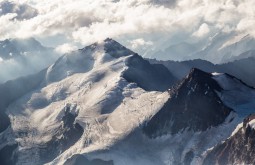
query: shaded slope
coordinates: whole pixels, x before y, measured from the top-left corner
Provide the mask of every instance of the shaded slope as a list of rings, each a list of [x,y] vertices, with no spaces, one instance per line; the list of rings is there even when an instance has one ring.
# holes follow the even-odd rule
[[[37,74],[24,77],[14,80],[9,81],[3,84],[0,84],[0,132],[4,131],[9,125],[10,123],[8,116],[5,113],[6,108],[13,102],[29,92],[40,86],[44,78],[44,76],[46,72],[46,70],[43,70]]]
[[[147,135],[151,137],[155,137],[171,133],[171,134],[175,134],[181,131],[187,130],[200,131],[204,131],[209,128],[223,123],[231,111],[231,109],[226,106],[217,95],[216,91],[221,91],[222,89],[214,79],[212,79],[212,75],[197,69],[192,69],[188,77],[183,80],[174,90],[170,91],[171,98],[166,102],[164,106],[144,127],[144,131]]]
[[[128,68],[124,73],[123,76],[126,80],[130,82],[134,82],[139,86],[144,89],[148,91],[165,91],[170,88],[173,84],[177,82],[177,80],[163,65],[157,64],[151,64],[145,60],[140,56],[136,54],[127,60],[127,64]]]

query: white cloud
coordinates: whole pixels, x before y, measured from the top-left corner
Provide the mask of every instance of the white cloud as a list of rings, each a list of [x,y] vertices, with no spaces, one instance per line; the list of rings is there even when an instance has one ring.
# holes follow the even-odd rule
[[[131,48],[133,49],[137,49],[139,47],[145,47],[153,45],[153,42],[151,41],[145,41],[144,39],[140,38],[130,41]]]
[[[33,18],[33,17],[37,16],[38,13],[37,10],[26,4],[22,3],[16,3],[9,1],[2,1],[4,2],[0,2],[0,15],[5,15],[10,13],[14,13],[18,14],[13,18],[16,19],[21,20]]]
[[[15,22],[17,21],[10,21],[18,15],[15,13],[10,13],[8,14],[7,14],[3,16],[0,17],[0,39],[5,39],[13,36],[13,33],[12,35],[14,28],[15,30]]]
[[[69,52],[79,49],[78,48],[78,47],[74,45],[67,43],[60,45],[55,48],[55,51],[60,54],[70,53]]]
[[[195,31],[192,35],[196,37],[203,37],[207,35],[210,31],[210,30],[209,26],[205,23],[203,23],[196,32]]]
[[[24,3],[37,10],[37,14],[29,19],[25,20],[13,20],[17,15],[8,14],[0,16],[0,31],[0,38],[17,37],[35,37],[44,38],[62,35],[68,39],[61,44],[65,43],[69,40],[77,42],[86,45],[109,37],[121,40],[127,43],[126,41],[141,38],[151,41],[156,44],[162,38],[181,35],[183,38],[202,37],[218,31],[222,31],[226,32],[235,31],[242,33],[247,33],[254,34],[254,33],[255,1],[247,0],[240,1],[236,0],[144,0],[96,0],[98,1],[90,0],[45,0],[41,1],[33,0],[17,0],[16,3],[22,4]]]

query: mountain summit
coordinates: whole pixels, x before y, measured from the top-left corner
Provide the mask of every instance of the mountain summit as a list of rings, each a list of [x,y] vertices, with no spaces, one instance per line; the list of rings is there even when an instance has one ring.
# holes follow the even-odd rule
[[[212,75],[195,68],[193,68],[187,77],[178,85],[173,89],[169,91],[171,96],[160,111],[149,121],[144,129],[145,133],[152,137],[161,136],[168,133],[175,134],[181,131],[187,130],[200,131],[204,131],[209,128],[217,126],[225,121],[229,114],[231,113],[232,109],[225,105],[219,97],[217,93],[223,90],[221,86],[214,80]]]

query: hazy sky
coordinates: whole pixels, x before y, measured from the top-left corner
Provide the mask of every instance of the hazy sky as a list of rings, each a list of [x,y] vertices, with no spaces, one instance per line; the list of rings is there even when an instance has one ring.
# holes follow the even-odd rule
[[[9,4],[1,0],[0,21],[0,39],[23,37],[35,37],[48,46],[57,46],[59,51],[63,51],[75,49],[79,46],[87,44],[110,37],[115,39],[135,50],[140,51],[149,47],[156,47],[165,43],[165,41],[173,42],[178,42],[184,40],[194,41],[206,38],[220,31],[228,33],[234,31],[239,34],[250,34],[255,36],[255,0],[249,0],[169,0],[171,1],[163,0],[16,0]]]

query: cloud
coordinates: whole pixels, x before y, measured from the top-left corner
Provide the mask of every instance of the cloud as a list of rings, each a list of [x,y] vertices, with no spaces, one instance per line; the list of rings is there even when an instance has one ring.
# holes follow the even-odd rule
[[[1,83],[23,76],[36,73],[47,67],[55,62],[60,55],[54,52],[49,51],[45,52],[41,52],[37,51],[39,52],[27,52],[20,56],[15,57],[7,60],[2,60],[2,62],[0,57],[0,83]]]
[[[196,32],[195,31],[192,35],[196,37],[203,37],[207,35],[210,31],[210,30],[209,26],[205,23],[203,23]]]
[[[78,48],[78,47],[74,45],[67,43],[60,45],[55,48],[55,51],[60,54],[70,53],[69,52],[79,49]]]
[[[241,36],[248,34],[255,37],[255,7],[255,1],[249,0],[149,0],[52,0],[15,0],[11,1],[2,1],[0,4],[0,40],[11,38],[23,38],[34,37],[40,41],[45,45],[55,47],[55,52],[60,53],[66,53],[81,47],[104,39],[108,37],[112,38],[142,55],[148,57],[154,53],[167,48],[171,45],[174,45],[185,42],[197,45],[200,49],[208,44],[210,40],[219,34],[223,36]],[[29,73],[37,68],[42,68],[52,63],[56,58],[44,62],[43,66],[37,67],[43,61],[52,58],[48,55],[46,59],[44,55],[35,56],[31,55],[27,60],[30,66],[21,63],[24,59],[4,61],[0,60],[0,80],[12,78]],[[222,43],[230,38],[226,38],[225,40],[221,39]]]
[[[0,3],[0,16],[5,15],[11,13],[15,13],[16,15],[13,19],[23,20],[25,19],[29,19],[34,17],[38,15],[38,14],[37,10],[30,6],[26,4],[22,4],[6,1],[4,1]]]
[[[9,38],[13,36],[13,30],[15,30],[16,29],[14,23],[15,25],[15,21],[10,21],[18,15],[15,13],[10,13],[8,14],[7,14],[3,16],[0,17],[0,38],[3,39]]]
[[[177,3],[177,0],[150,0],[151,3],[158,5],[162,5],[168,7],[175,7]]]
[[[237,28],[237,30],[244,33],[247,31],[250,31],[250,34],[254,36],[255,36],[255,32],[254,28],[255,26],[255,22],[254,18],[247,18],[242,20],[238,23]]]
[[[145,41],[144,39],[140,38],[130,41],[130,44],[132,49],[136,49],[140,47],[145,47],[153,45],[153,42],[151,41]]]
[[[19,37],[23,38],[30,37],[45,38],[63,35],[66,39],[62,44],[71,41],[85,45],[110,37],[118,40],[126,44],[131,44],[126,41],[134,40],[140,38],[148,41],[152,41],[155,45],[166,42],[180,42],[184,39],[202,38],[207,35],[211,36],[220,31],[228,33],[233,32],[254,34],[254,27],[255,7],[254,9],[255,1],[247,0],[240,1],[236,0],[165,0],[100,0],[96,1],[92,0],[45,0],[41,1],[33,0],[20,0],[19,3],[12,2],[12,6],[24,6],[26,12],[21,12],[21,9],[17,10],[13,7],[10,11],[5,9],[4,14],[0,15],[0,27],[0,38],[2,39],[10,37],[14,38]],[[15,19],[22,16],[28,19]],[[25,16],[20,13],[29,13]]]
[[[26,75],[35,73],[47,67],[55,62],[56,60],[61,54],[54,52],[52,48],[45,47],[42,45],[36,40],[32,38],[28,38],[30,39],[13,39],[5,40],[0,42],[0,83]]]

